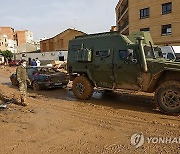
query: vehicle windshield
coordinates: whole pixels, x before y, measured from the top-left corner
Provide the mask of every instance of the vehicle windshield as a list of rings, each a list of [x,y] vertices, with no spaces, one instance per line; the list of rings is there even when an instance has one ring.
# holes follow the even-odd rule
[[[153,47],[153,50],[150,46],[146,46],[145,44],[144,49],[144,50],[146,58],[163,58],[163,55],[160,47]]]

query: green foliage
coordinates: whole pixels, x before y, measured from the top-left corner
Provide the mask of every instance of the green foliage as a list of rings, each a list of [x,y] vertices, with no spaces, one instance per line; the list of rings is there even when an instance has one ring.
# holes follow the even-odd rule
[[[0,51],[0,54],[5,57],[5,58],[10,59],[13,57],[13,53],[11,51],[7,50],[5,51]]]

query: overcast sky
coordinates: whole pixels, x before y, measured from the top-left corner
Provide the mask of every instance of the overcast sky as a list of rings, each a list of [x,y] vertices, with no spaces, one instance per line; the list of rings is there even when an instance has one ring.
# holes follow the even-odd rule
[[[111,26],[115,24],[115,7],[118,1],[119,0],[3,0],[0,5],[1,6],[0,13],[1,14],[0,21],[0,26],[9,26],[19,30],[22,29],[28,29],[34,33],[34,38],[36,39],[44,37],[51,37],[59,33],[68,28],[75,28],[79,30],[83,31],[87,33],[93,33],[98,32],[109,31]]]

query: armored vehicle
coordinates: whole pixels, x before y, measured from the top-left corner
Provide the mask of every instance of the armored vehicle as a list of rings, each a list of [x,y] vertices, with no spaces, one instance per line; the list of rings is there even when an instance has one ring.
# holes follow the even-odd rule
[[[145,92],[150,93],[155,93],[155,101],[159,109],[163,112],[167,114],[174,115],[180,115],[180,62],[174,62],[166,61],[163,57],[160,47],[154,45],[151,37],[149,32],[141,32],[133,33],[128,36],[121,35],[119,32],[108,32],[104,33],[94,34],[77,37],[73,40],[69,42],[68,59],[68,73],[70,74],[70,78],[73,82],[73,92],[77,98],[84,100],[88,99],[92,96],[94,87],[101,88],[109,90],[122,89]]]

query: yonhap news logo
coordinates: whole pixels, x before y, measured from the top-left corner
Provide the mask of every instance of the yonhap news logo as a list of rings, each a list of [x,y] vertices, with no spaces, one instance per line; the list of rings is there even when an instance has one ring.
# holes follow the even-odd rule
[[[131,138],[131,144],[137,148],[141,147],[144,143],[145,141],[145,139],[143,133],[136,133],[132,135]]]
[[[149,143],[156,144],[180,144],[180,136],[176,137],[145,137],[143,133],[136,133],[132,135],[131,138],[131,144],[136,148],[138,148],[142,146],[146,143],[151,144]]]

